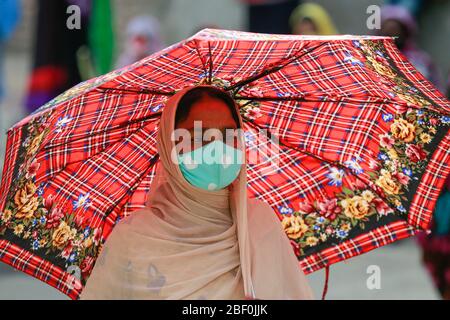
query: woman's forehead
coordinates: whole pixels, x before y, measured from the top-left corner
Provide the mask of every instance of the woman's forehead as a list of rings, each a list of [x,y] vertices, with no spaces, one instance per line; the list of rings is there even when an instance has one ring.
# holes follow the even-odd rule
[[[236,128],[237,126],[233,116],[232,112],[227,104],[221,100],[209,97],[205,97],[193,104],[191,107],[187,118],[179,123],[179,127],[183,127],[187,129],[194,129],[194,121],[202,121],[202,128],[208,129],[209,128]]]

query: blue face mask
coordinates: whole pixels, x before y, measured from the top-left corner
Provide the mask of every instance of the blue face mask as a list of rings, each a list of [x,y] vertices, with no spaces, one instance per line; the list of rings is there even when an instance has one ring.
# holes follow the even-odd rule
[[[242,166],[243,156],[242,151],[227,145],[220,140],[216,140],[190,152],[179,155],[178,156],[180,170],[187,181],[191,184],[202,189],[209,190],[217,190],[225,188],[233,182],[238,176]]]

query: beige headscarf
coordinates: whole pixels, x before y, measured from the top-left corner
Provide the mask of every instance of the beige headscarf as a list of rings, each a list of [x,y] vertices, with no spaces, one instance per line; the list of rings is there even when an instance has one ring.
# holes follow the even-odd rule
[[[105,243],[80,298],[87,299],[220,299],[228,300],[249,299],[312,299],[313,295],[280,222],[270,206],[259,200],[247,198],[246,186],[247,182],[245,167],[229,188],[213,191],[207,191],[191,185],[183,176],[177,164],[171,161],[171,152],[175,144],[171,138],[174,127],[176,109],[182,96],[195,87],[188,87],[181,90],[168,100],[161,117],[157,141],[160,159],[145,208],[132,213],[117,224]],[[243,121],[239,115],[241,128]],[[244,145],[242,136],[240,143]]]

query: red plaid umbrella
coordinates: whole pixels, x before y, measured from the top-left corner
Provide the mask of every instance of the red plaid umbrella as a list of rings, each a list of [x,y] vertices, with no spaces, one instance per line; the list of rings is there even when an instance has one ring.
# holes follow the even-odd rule
[[[248,165],[249,195],[266,201],[275,209],[305,274],[428,229],[436,200],[450,170],[450,109],[448,101],[401,55],[390,38],[353,36],[311,37],[268,35],[206,29],[193,37],[174,45],[135,64],[81,84],[58,97],[8,130],[7,151],[0,193],[0,260],[55,287],[73,299],[77,298],[88,278],[102,245],[119,219],[144,206],[158,158],[155,142],[158,120],[166,99],[185,86],[211,82],[229,91],[240,105],[245,122],[247,151],[270,150],[276,156],[266,156]],[[268,136],[261,134],[260,129],[267,130]],[[279,143],[270,143],[275,136]]]

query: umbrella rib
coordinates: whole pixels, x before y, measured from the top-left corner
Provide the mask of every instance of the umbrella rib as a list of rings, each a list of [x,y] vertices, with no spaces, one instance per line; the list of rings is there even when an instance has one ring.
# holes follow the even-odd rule
[[[328,99],[326,96],[322,99],[309,99],[304,97],[255,97],[235,96],[234,98],[237,100],[247,100],[251,102],[253,101],[272,102],[288,101],[309,102],[344,102],[344,99],[349,102],[358,103],[365,103],[380,104],[380,105],[389,103],[396,104],[400,103],[391,99],[387,99],[371,96],[367,97],[375,99],[375,101],[365,100],[360,100],[343,96],[339,99]],[[437,114],[446,116],[450,116],[450,113],[439,113],[434,110],[424,107],[428,110]],[[408,107],[414,109],[419,110],[423,109],[421,107],[414,105],[409,105],[405,102]]]
[[[282,142],[281,139],[278,139],[278,142],[282,145],[287,148],[289,148],[301,153],[305,154],[314,158],[317,160],[331,164],[339,168],[344,170],[354,177],[356,179],[362,182],[367,185],[367,187],[371,189],[374,193],[378,195],[383,199],[386,204],[388,204],[391,209],[396,210],[396,208],[391,207],[391,204],[387,201],[386,197],[381,196],[377,191],[368,184],[367,184],[360,178],[350,169],[336,161],[333,161],[327,160],[321,157],[309,152],[305,150],[302,150],[297,147],[288,145]],[[244,116],[242,116],[246,121],[247,119],[246,123],[258,128],[261,129],[267,130],[268,133],[272,136],[273,134],[266,128],[262,127],[262,126],[250,121],[251,120]]]
[[[152,169],[154,165],[156,165],[159,159],[159,154],[155,154],[155,156],[150,160],[150,164],[143,174],[140,175],[141,179],[136,179],[136,181],[133,185],[133,186],[128,189],[131,190],[135,191],[138,187],[139,185],[142,181]],[[121,197],[119,202],[123,201],[124,199],[128,199],[132,196],[128,193],[127,193],[122,197]],[[115,208],[116,207],[112,208],[107,212],[105,212],[105,218],[107,218]],[[122,208],[121,211],[122,213]]]
[[[239,96],[235,96],[235,99],[240,100],[263,101],[273,102],[288,101],[311,102],[340,102],[343,100],[335,99],[328,99],[326,96],[322,99],[309,99],[305,96],[291,97],[253,97]],[[371,103],[378,103],[380,104],[392,102],[393,101],[387,100],[381,101],[359,100],[343,96],[342,95],[341,99],[346,99],[350,102]],[[379,99],[376,97],[368,96],[370,98]]]
[[[267,69],[265,68],[259,73],[246,79],[242,80],[235,84],[230,86],[224,90],[229,91],[239,88],[234,94],[236,94],[239,90],[242,87],[263,77],[278,71],[293,62],[299,59],[305,55],[310,53],[322,46],[326,44],[326,42],[322,42],[322,43],[306,51],[301,53],[297,52],[295,54],[283,59],[282,59],[275,63],[274,62],[275,66]],[[305,50],[302,49],[298,51]]]
[[[208,69],[202,56],[199,50],[198,42],[195,38],[194,42],[195,44],[195,46],[194,46],[198,56],[202,64],[204,71],[205,77],[208,73]],[[208,44],[209,46],[209,41]]]
[[[211,45],[209,41],[208,42],[209,59],[209,80],[209,84],[213,83],[212,82],[212,77],[213,63],[212,54]]]
[[[131,89],[113,88],[99,87],[95,89],[101,90],[105,92],[113,91],[117,91],[121,93],[143,94],[157,95],[170,96],[174,95],[176,91],[164,91],[149,89],[135,90]]]

